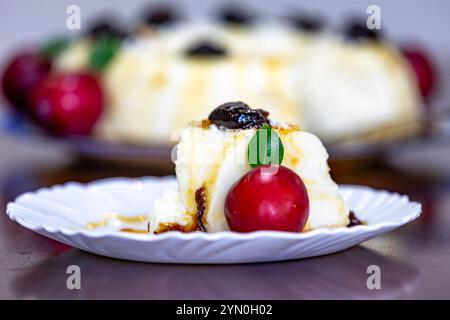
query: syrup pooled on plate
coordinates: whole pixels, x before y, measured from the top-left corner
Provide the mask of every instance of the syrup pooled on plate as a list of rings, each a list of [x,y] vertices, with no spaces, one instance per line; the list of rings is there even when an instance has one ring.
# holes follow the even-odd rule
[[[149,233],[148,229],[148,225],[149,217],[145,215],[127,216],[114,213],[110,213],[108,214],[104,214],[102,219],[100,221],[87,223],[85,227],[89,230],[94,230],[104,228],[112,229],[116,231],[141,234],[144,233]]]

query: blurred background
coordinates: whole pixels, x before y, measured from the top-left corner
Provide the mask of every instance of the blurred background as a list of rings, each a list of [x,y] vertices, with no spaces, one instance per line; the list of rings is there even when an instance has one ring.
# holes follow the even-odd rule
[[[450,165],[446,158],[450,151],[446,139],[448,111],[450,104],[450,39],[445,31],[450,27],[450,3],[444,0],[420,1],[327,1],[242,1],[236,2],[205,0],[193,2],[183,0],[161,1],[49,1],[32,2],[19,0],[12,2],[1,2],[0,7],[2,14],[0,21],[0,62],[3,74],[14,58],[24,52],[36,51],[55,39],[68,38],[75,42],[82,42],[89,32],[106,17],[112,18],[113,25],[128,32],[158,8],[166,8],[194,24],[199,21],[214,20],[220,10],[229,7],[250,15],[259,17],[262,25],[274,18],[283,19],[297,15],[308,22],[317,18],[333,34],[341,35],[352,22],[351,17],[360,17],[363,22],[369,14],[365,11],[371,4],[380,7],[382,38],[397,49],[412,53],[413,70],[419,73],[428,88],[419,107],[422,114],[420,131],[406,134],[407,139],[376,139],[376,143],[363,139],[354,145],[353,139],[341,139],[338,144],[328,142],[325,136],[321,136],[329,148],[331,165],[337,180],[343,182],[354,182],[349,176],[363,167],[370,175],[375,164],[392,167],[402,172],[438,176],[450,174]],[[14,172],[33,180],[35,175],[52,182],[67,179],[90,180],[98,176],[158,174],[171,174],[173,169],[168,157],[172,145],[153,139],[153,132],[136,137],[128,133],[129,128],[118,128],[126,133],[125,138],[116,132],[106,145],[102,139],[73,139],[60,132],[50,135],[35,127],[31,118],[16,112],[12,102],[4,97],[0,106],[0,147],[3,155],[0,159],[0,175],[8,181],[20,181]],[[81,11],[81,30],[70,30],[65,26],[69,15],[66,11],[70,5],[78,5]],[[121,121],[122,113],[118,112],[111,128]],[[3,76],[3,86],[14,81]],[[118,73],[114,76],[120,80],[123,74]],[[19,68],[16,74],[27,74]],[[29,187],[18,184],[19,189]],[[356,100],[349,96],[348,101]],[[425,67],[421,64],[425,58]],[[48,166],[51,173],[46,172]]]
[[[401,230],[365,243],[363,248],[355,248],[339,256],[326,257],[328,266],[340,265],[350,271],[336,287],[338,297],[342,287],[354,280],[360,265],[376,262],[391,269],[394,280],[387,283],[394,293],[400,289],[416,290],[414,297],[449,297],[448,258],[450,162],[450,112],[450,2],[445,0],[309,1],[234,1],[232,11],[224,20],[234,25],[229,29],[216,20],[218,11],[231,1],[117,1],[113,0],[81,1],[31,1],[17,0],[0,2],[0,67],[3,96],[0,103],[0,204],[4,207],[20,193],[72,180],[85,182],[113,176],[173,175],[170,151],[173,145],[166,138],[178,118],[183,123],[196,112],[206,116],[208,111],[194,109],[204,97],[192,95],[187,106],[166,97],[179,96],[179,88],[154,97],[151,89],[136,89],[142,81],[162,90],[159,68],[190,69],[197,80],[219,68],[234,69],[235,57],[223,62],[224,51],[221,45],[229,46],[233,54],[244,59],[246,66],[258,61],[257,72],[272,74],[275,64],[283,88],[272,91],[271,85],[254,92],[249,89],[245,99],[259,105],[259,98],[277,114],[276,105],[291,99],[308,110],[300,118],[304,126],[320,136],[329,150],[332,175],[338,183],[361,184],[406,194],[423,205],[423,215],[419,220]],[[67,248],[24,230],[0,215],[0,297],[58,297],[59,282],[54,279],[61,266],[76,261],[101,274],[109,265],[108,281],[116,290],[105,290],[115,294],[123,289],[123,282],[115,283],[125,269],[142,276],[165,272],[164,280],[179,276],[179,268],[154,267],[157,273],[148,272],[147,265],[129,269],[130,263],[105,260],[75,251],[66,252]],[[350,17],[361,17],[364,23],[369,5],[377,5],[381,11],[381,36],[355,23]],[[81,30],[67,30],[66,23],[70,4],[81,8]],[[289,283],[300,265],[307,269],[318,270],[316,260],[281,265]],[[194,92],[209,90],[218,94],[204,104],[212,109],[224,97],[219,94],[223,85],[212,82]],[[54,290],[46,293],[33,284],[34,274],[53,270],[46,284]],[[174,12],[183,14],[184,22],[175,30],[162,28]],[[149,100],[164,104],[163,113],[147,114]],[[297,106],[279,115],[295,123],[298,115]],[[259,25],[247,27],[243,13],[259,16]],[[211,272],[211,283],[226,283],[219,276],[231,270],[224,268],[219,272]],[[139,291],[128,289],[128,296],[142,297],[150,293],[146,285]],[[295,28],[281,27],[272,18],[285,21],[293,17]],[[350,298],[367,297],[366,287],[351,292]],[[38,80],[46,85],[34,84],[32,102],[27,107],[30,83]],[[267,264],[262,278],[279,268],[277,264]],[[108,113],[97,130],[98,112],[101,108]],[[273,297],[295,298],[304,294],[290,294],[274,292]],[[326,24],[327,34],[316,32],[317,20]],[[254,74],[243,67],[231,79]],[[189,282],[198,280],[198,270],[191,266]],[[82,292],[80,297],[100,297],[96,290]],[[198,297],[211,297],[210,287],[205,285]],[[105,26],[99,18],[105,16],[114,17],[111,25]],[[205,32],[218,42],[202,43]],[[74,77],[72,73],[87,70],[90,76]],[[232,297],[233,288],[225,286],[225,297]],[[127,105],[130,100],[138,107],[132,113]],[[53,76],[56,71],[70,76],[63,79]],[[67,37],[71,38],[71,45],[56,41]],[[180,55],[171,55],[180,48],[189,50]],[[205,28],[199,21],[212,23],[213,28]],[[390,257],[407,261],[408,265],[399,264]],[[140,25],[148,7],[147,23]],[[241,269],[237,267],[230,276],[240,275]],[[153,9],[168,6],[170,11],[157,11]],[[233,89],[224,93],[239,98]],[[259,267],[251,266],[250,273],[258,273]],[[321,270],[318,279],[331,270]],[[185,56],[195,56],[195,64]],[[254,287],[258,287],[260,278],[256,277]],[[246,297],[255,297],[251,289]],[[49,62],[53,69],[48,77]],[[46,57],[41,60],[44,46]],[[363,129],[373,126],[370,132]]]
[[[383,39],[397,50],[402,50],[404,62],[415,64],[409,71],[416,74],[418,82],[425,81],[426,93],[421,92],[419,111],[423,116],[419,121],[421,130],[406,134],[407,139],[375,139],[376,143],[365,139],[354,144],[352,139],[341,139],[338,144],[329,142],[323,135],[330,152],[330,162],[337,180],[341,182],[359,182],[353,180],[353,174],[362,168],[369,174],[374,172],[373,166],[388,166],[408,176],[415,174],[437,177],[446,176],[450,171],[450,166],[447,160],[450,150],[447,143],[448,109],[450,102],[450,39],[445,32],[450,26],[448,15],[450,3],[444,0],[422,1],[330,1],[287,1],[242,1],[231,3],[233,8],[244,8],[243,12],[261,18],[261,25],[273,18],[285,19],[288,13],[298,14],[309,23],[308,16],[319,19],[331,33],[341,34],[351,22],[350,17],[360,16],[364,22],[368,15],[366,11],[370,5],[377,5],[381,11],[381,31]],[[34,181],[36,174],[43,184],[69,179],[88,180],[101,176],[119,175],[168,174],[174,172],[168,157],[172,145],[157,140],[153,141],[144,134],[134,141],[134,136],[125,134],[125,139],[119,134],[105,144],[103,139],[74,139],[68,135],[36,129],[33,119],[16,112],[10,100],[3,98],[0,109],[0,146],[3,155],[0,159],[0,175],[9,182],[21,181],[14,173]],[[214,19],[220,9],[229,6],[231,2],[206,0],[193,2],[187,1],[76,1],[48,1],[32,2],[20,1],[0,3],[2,15],[0,33],[0,62],[3,74],[18,54],[41,48],[56,36],[82,42],[101,16],[114,17],[112,23],[128,31],[142,21],[146,8],[168,8],[183,16],[184,21],[201,21]],[[66,23],[68,15],[66,11],[70,5],[78,5],[81,11],[81,30],[68,30]],[[9,78],[3,76],[3,85],[14,82]],[[109,122],[121,121],[119,112],[118,118]],[[17,183],[19,189],[28,188]],[[121,79],[120,72],[115,78]],[[123,131],[133,130],[118,128]],[[348,101],[355,100],[349,96]]]
[[[391,38],[397,41],[418,41],[430,49],[432,55],[442,70],[448,74],[450,40],[445,31],[449,25],[448,14],[450,4],[444,0],[431,0],[426,3],[420,0],[402,1],[393,2],[388,0],[368,1],[363,0],[345,1],[338,2],[331,0],[304,1],[286,0],[274,2],[269,0],[252,1],[246,0],[237,2],[265,15],[275,15],[284,13],[288,9],[296,8],[324,16],[330,25],[340,25],[345,17],[350,13],[365,15],[368,6],[374,4],[379,6],[382,11],[382,23]],[[0,34],[2,41],[0,48],[1,58],[7,58],[12,49],[25,43],[34,42],[48,38],[49,34],[64,32],[69,32],[66,28],[66,8],[72,4],[79,5],[82,10],[83,22],[87,22],[101,14],[110,12],[115,13],[125,22],[130,21],[139,16],[140,10],[150,3],[165,3],[174,4],[191,17],[202,17],[214,13],[217,6],[230,1],[210,0],[197,0],[194,6],[191,1],[179,0],[153,1],[113,1],[99,0],[94,2],[85,0],[73,1],[56,1],[44,0],[34,4],[24,0],[1,3],[2,17]]]

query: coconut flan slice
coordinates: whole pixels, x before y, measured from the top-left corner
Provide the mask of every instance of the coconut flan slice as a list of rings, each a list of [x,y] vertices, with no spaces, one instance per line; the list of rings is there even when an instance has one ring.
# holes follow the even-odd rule
[[[176,148],[176,174],[178,182],[178,189],[165,190],[154,204],[150,222],[150,232],[155,233],[176,230],[185,232],[196,231],[217,232],[229,229],[224,213],[224,204],[226,196],[232,185],[252,169],[247,162],[247,148],[261,121],[270,123],[271,129],[277,133],[284,146],[284,157],[281,165],[288,167],[300,176],[307,189],[310,208],[308,222],[301,232],[326,227],[330,228],[348,225],[349,212],[339,194],[337,184],[331,179],[327,163],[328,155],[320,140],[315,136],[291,125],[271,122],[267,121],[267,114],[260,110],[254,110],[242,103],[228,103],[219,107],[212,112],[208,120],[193,122],[181,131],[179,143]],[[240,110],[231,120],[215,121],[214,115],[231,106],[239,106]],[[237,123],[241,120],[247,124]],[[224,112],[226,117],[231,113]]]

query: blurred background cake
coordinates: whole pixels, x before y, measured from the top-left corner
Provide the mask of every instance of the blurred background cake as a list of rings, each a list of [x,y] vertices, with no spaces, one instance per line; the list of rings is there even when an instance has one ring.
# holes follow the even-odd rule
[[[122,40],[111,59],[103,69],[101,79],[107,101],[105,110],[94,130],[96,136],[110,140],[142,143],[169,142],[173,133],[192,119],[200,119],[210,112],[209,106],[229,101],[247,101],[253,105],[264,106],[274,118],[298,124],[303,128],[317,134],[328,143],[340,142],[346,139],[363,138],[387,139],[409,136],[420,131],[422,101],[414,76],[406,60],[395,47],[383,39],[376,30],[369,30],[362,19],[350,21],[346,29],[338,32],[327,29],[316,18],[297,15],[276,19],[260,19],[238,7],[223,8],[216,19],[197,21],[182,21],[174,8],[160,7],[149,8],[144,18],[126,37],[107,22],[97,23],[87,36],[73,42],[56,57],[55,66],[56,71],[77,71],[89,69],[91,53],[96,43],[113,38]]]
[[[123,27],[110,17],[101,17],[91,22],[89,27],[80,37],[69,39],[54,39],[24,57],[20,55],[7,64],[2,83],[17,83],[16,87],[4,85],[5,96],[50,133],[67,136],[89,135],[96,139],[124,144],[172,144],[172,135],[192,119],[201,119],[211,111],[210,107],[228,101],[243,101],[264,107],[274,118],[293,123],[319,136],[327,145],[356,141],[383,141],[414,136],[423,130],[423,101],[420,84],[406,56],[377,30],[368,29],[365,19],[357,18],[346,19],[343,28],[329,28],[317,17],[294,11],[274,17],[261,17],[256,12],[242,6],[219,7],[210,17],[186,19],[177,7],[158,4],[145,9],[139,18]],[[21,78],[30,63],[36,70],[31,73],[39,85],[33,86]],[[89,88],[96,80],[101,92]],[[44,62],[52,67],[43,68]]]

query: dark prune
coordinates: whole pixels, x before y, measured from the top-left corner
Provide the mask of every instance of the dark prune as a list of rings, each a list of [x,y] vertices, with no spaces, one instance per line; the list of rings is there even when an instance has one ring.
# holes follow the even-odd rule
[[[349,217],[349,225],[348,223],[347,227],[352,227],[365,224],[360,220],[359,220],[353,211],[350,211],[349,214],[348,219]]]
[[[233,25],[238,25],[242,26],[249,25],[253,21],[253,17],[244,10],[242,8],[236,7],[230,7],[222,9],[218,16],[219,20],[226,24]]]
[[[311,32],[317,32],[321,30],[322,30],[324,25],[323,20],[318,17],[310,15],[296,15],[289,18],[290,21],[295,28],[302,31]]]
[[[242,102],[229,102],[219,106],[211,112],[208,118],[212,123],[216,124],[219,128],[234,129],[241,129],[260,128],[264,123],[268,123],[268,118],[269,113],[263,110],[259,109],[252,109],[246,104]]]
[[[87,35],[88,35],[94,38],[101,38],[106,36],[109,37],[116,38],[120,40],[126,37],[126,32],[115,23],[111,17],[106,17],[108,18],[103,18],[99,19],[93,24],[88,28]]]
[[[380,36],[380,34],[378,30],[374,29],[369,29],[364,22],[356,21],[352,21],[354,22],[349,23],[346,28],[345,27],[344,33],[347,39],[351,41],[361,41],[370,40],[374,41],[379,40]]]
[[[167,26],[172,24],[179,20],[179,15],[172,9],[168,7],[160,6],[161,7],[156,7],[148,9],[144,15],[143,20],[145,24],[152,27],[156,27]]]
[[[215,57],[220,56],[224,56],[227,54],[226,49],[222,46],[221,45],[209,40],[204,40],[195,44],[186,50],[186,55],[191,57],[194,56],[211,56]]]

